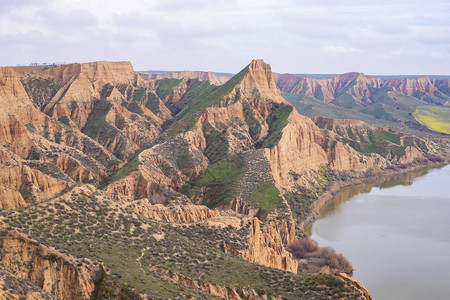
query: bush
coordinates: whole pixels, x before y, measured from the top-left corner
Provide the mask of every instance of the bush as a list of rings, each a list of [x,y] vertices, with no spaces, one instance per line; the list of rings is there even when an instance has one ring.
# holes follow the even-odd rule
[[[303,258],[307,256],[305,255],[309,253],[316,252],[319,248],[318,244],[316,241],[312,240],[309,238],[300,238],[293,242],[288,246],[288,250],[293,254],[295,258]]]

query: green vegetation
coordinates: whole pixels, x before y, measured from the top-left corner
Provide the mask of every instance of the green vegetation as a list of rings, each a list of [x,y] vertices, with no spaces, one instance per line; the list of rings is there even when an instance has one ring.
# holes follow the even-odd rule
[[[419,106],[413,114],[413,115],[418,121],[426,126],[431,129],[435,131],[443,133],[450,134],[450,107],[426,106]]]
[[[215,129],[212,129],[210,125],[206,125],[204,128],[205,137],[206,137],[207,146],[204,152],[208,159],[213,163],[217,162],[227,156],[229,149],[228,142],[226,136],[226,131],[219,131]]]
[[[315,92],[314,95],[315,98],[322,101],[324,100],[324,94],[323,96],[322,88],[319,86]]]
[[[245,121],[249,127],[249,131],[250,135],[253,139],[257,139],[259,137],[261,130],[261,126],[255,115],[254,109],[249,105],[245,105],[243,110]]]
[[[115,125],[119,130],[123,130],[125,127],[125,120],[124,118],[116,117],[115,121]]]
[[[230,201],[235,197],[239,180],[243,174],[244,170],[244,163],[241,154],[237,154],[226,158],[208,168],[199,176],[182,187],[181,192],[191,197],[199,196],[202,189],[204,189],[204,194],[207,202],[205,203],[208,207],[213,208],[217,207]]]
[[[190,154],[188,145],[182,143],[181,148],[176,160],[177,164],[177,167],[181,170],[188,168],[195,167],[192,162],[191,154]]]
[[[271,184],[267,184],[262,187],[255,190],[252,195],[252,203],[256,206],[267,211],[271,211],[276,208],[280,206],[283,200],[280,195],[280,193],[278,189],[275,185]]]
[[[30,281],[19,277],[16,277],[2,266],[0,266],[0,282],[2,282],[2,289],[10,293],[10,294],[18,296],[19,300],[26,299],[27,294],[32,292],[40,294],[41,298],[46,300],[55,299],[52,295],[44,291]]]
[[[382,104],[376,103],[361,111],[372,116],[378,119],[392,120],[393,119],[391,115],[388,113],[387,113]]]
[[[334,100],[333,101],[332,103],[336,104],[344,108],[349,109],[350,109],[356,106],[356,103],[354,99],[351,95],[347,93],[343,93]]]
[[[105,187],[110,183],[124,178],[134,171],[135,171],[139,168],[140,162],[137,155],[133,155],[128,162],[113,175],[109,178],[106,182],[99,186],[99,188],[101,188]]]
[[[106,123],[106,116],[112,106],[107,99],[102,98],[94,101],[93,109],[91,113],[88,118],[86,125],[82,128],[82,132],[91,138],[96,139],[99,131]]]
[[[405,153],[405,148],[407,147],[401,145],[400,141],[401,135],[396,133],[380,129],[372,130],[370,129],[367,135],[368,141],[364,139],[365,140],[357,141],[355,140],[349,141],[349,145],[357,151],[367,155],[373,153],[377,153],[385,157],[389,154],[391,154],[397,157],[403,156]]]
[[[250,223],[243,223],[239,229],[232,226],[221,228],[210,227],[205,224],[196,224],[174,225],[147,219],[133,213],[133,204],[127,208],[120,206],[97,192],[92,194],[86,194],[78,189],[73,189],[67,200],[60,198],[16,211],[0,210],[0,222],[28,235],[39,243],[54,248],[62,254],[69,254],[76,259],[78,266],[102,265],[106,272],[106,276],[98,282],[92,298],[137,298],[138,293],[147,293],[150,299],[186,298],[207,299],[214,297],[201,290],[169,279],[179,275],[195,281],[214,284],[229,288],[254,289],[260,299],[264,295],[275,295],[288,299],[306,299],[351,298],[358,294],[355,287],[350,281],[338,279],[332,275],[305,276],[250,263],[223,250],[224,243],[237,250],[245,250]],[[46,257],[62,264],[57,254]]]
[[[207,85],[200,85],[201,87],[197,93],[190,95],[189,99],[182,100],[182,103],[188,103],[187,107],[177,114],[167,131],[169,136],[173,136],[190,128],[194,125],[200,111],[223,100],[226,95],[229,94],[248,72],[248,65],[245,68],[221,86]]]
[[[173,79],[165,78],[167,79],[158,80],[157,83],[156,93],[159,97],[164,98],[170,94],[171,92],[172,94],[173,89],[181,83],[182,79]]]
[[[134,92],[133,97],[133,101],[136,102],[140,102],[144,97],[147,91],[147,89],[142,87],[138,87]]]
[[[269,128],[268,136],[262,142],[257,145],[258,148],[272,148],[278,143],[282,136],[282,131],[288,123],[288,118],[293,108],[289,105],[279,104],[274,107],[271,112],[267,119],[268,124]]]
[[[25,80],[21,80],[23,86],[28,95],[36,106],[43,106],[53,98],[62,86],[60,83],[55,82],[54,78],[29,78]]]
[[[62,116],[58,118],[58,121],[62,123],[67,126],[70,126],[70,121],[68,117],[66,116]]]
[[[36,130],[35,126],[31,123],[26,123],[25,126],[26,127],[28,131],[33,132]]]
[[[160,101],[158,97],[152,92],[149,92],[148,95],[148,99],[146,105],[145,103],[145,107],[152,111],[155,115],[160,111]]]

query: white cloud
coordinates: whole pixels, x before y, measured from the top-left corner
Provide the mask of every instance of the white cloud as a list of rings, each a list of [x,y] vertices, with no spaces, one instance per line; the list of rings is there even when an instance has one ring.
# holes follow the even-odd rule
[[[313,73],[339,73],[349,71],[360,71],[366,73],[447,73],[450,68],[449,37],[450,25],[450,2],[442,0],[431,0],[426,3],[418,0],[401,0],[397,1],[379,0],[360,1],[354,0],[300,0],[131,0],[125,1],[109,0],[0,0],[0,40],[2,47],[0,65],[24,64],[33,61],[49,61],[53,57],[59,61],[131,60],[137,69],[197,69],[237,72],[254,57],[263,58],[272,65],[273,69],[280,72]]]
[[[363,52],[359,49],[353,48],[352,47],[336,46],[329,46],[325,49],[329,52],[340,54],[352,53],[357,52]]]

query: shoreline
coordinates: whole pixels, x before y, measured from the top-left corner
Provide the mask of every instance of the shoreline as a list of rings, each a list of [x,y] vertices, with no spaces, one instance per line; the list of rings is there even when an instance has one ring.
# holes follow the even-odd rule
[[[376,180],[382,177],[396,175],[417,170],[429,168],[431,169],[445,166],[450,164],[450,153],[446,153],[442,155],[443,162],[433,162],[429,160],[415,164],[406,164],[405,168],[396,170],[390,169],[378,170],[378,172],[367,177],[363,176],[347,182],[336,182],[331,184],[312,204],[312,210],[305,220],[300,223],[299,228],[301,234],[304,234],[309,227],[319,218],[321,209],[330,201],[334,198],[335,194],[344,188],[355,185]]]

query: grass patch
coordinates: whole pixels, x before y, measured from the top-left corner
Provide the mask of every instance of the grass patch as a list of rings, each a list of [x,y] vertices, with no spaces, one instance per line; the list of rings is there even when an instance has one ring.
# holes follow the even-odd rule
[[[70,126],[70,122],[68,117],[66,116],[62,116],[58,118],[58,121],[66,125],[66,126]]]
[[[362,110],[362,112],[374,117],[378,119],[391,120],[393,120],[392,116],[388,113],[386,111],[381,104],[377,103],[372,105],[367,108]]]
[[[276,106],[271,112],[267,119],[269,126],[268,136],[262,142],[257,145],[258,148],[272,148],[278,143],[282,136],[282,131],[288,123],[288,118],[293,109],[292,106],[281,104]]]
[[[150,92],[148,94],[148,99],[146,105],[145,103],[145,107],[149,109],[151,111],[156,115],[160,110],[160,101],[159,99],[154,93]]]
[[[82,132],[91,138],[96,139],[99,131],[106,123],[106,116],[112,106],[107,100],[102,98],[94,101],[93,109],[88,118],[86,125],[82,128]]]
[[[264,209],[268,211],[271,211],[276,208],[281,204],[283,199],[281,198],[279,190],[277,189],[275,185],[271,184],[269,184],[255,191],[254,192],[252,196],[252,202],[257,206],[262,209]]]
[[[136,156],[128,162],[113,175],[108,182],[113,182],[124,178],[134,171],[137,170],[140,164],[138,157],[139,156]]]
[[[334,100],[331,102],[338,105],[344,108],[349,109],[350,109],[356,106],[356,103],[354,99],[351,95],[347,93],[343,93]]]
[[[261,126],[259,122],[255,116],[255,113],[253,109],[250,105],[245,105],[243,110],[245,121],[247,124],[249,128],[249,132],[251,137],[255,140],[259,137],[261,130]]]
[[[402,146],[400,141],[401,135],[391,132],[384,130],[368,130],[368,141],[361,139],[361,141],[357,141],[355,140],[349,141],[349,145],[357,151],[367,155],[374,153],[380,154],[381,156],[386,157],[389,153],[397,157],[403,156],[405,154],[405,150],[406,146]]]
[[[417,107],[417,108],[413,115],[416,119],[418,121],[434,131],[441,132],[441,133],[450,134],[450,107],[426,106]]]
[[[167,79],[158,80],[157,83],[156,93],[159,97],[164,98],[170,94],[176,86],[177,86],[181,83],[182,79],[175,79],[165,78]]]
[[[244,171],[244,162],[241,154],[236,154],[220,161],[206,169],[202,174],[182,187],[181,192],[191,197],[200,197],[203,188],[204,199],[206,199],[206,205],[211,208],[217,207],[232,200],[236,196],[236,192],[239,181]]]

